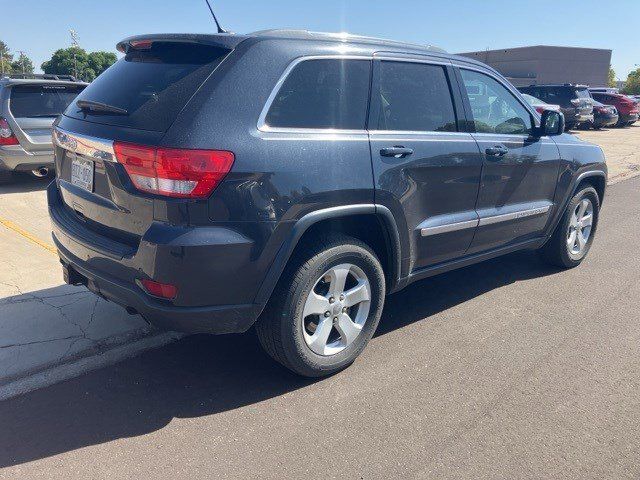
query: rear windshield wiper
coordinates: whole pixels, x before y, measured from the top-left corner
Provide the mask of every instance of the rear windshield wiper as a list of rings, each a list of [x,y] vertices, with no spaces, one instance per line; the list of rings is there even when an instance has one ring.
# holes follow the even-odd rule
[[[128,111],[122,108],[110,105],[104,103],[87,100],[77,100],[76,105],[83,111],[90,111],[96,113],[109,113],[121,115],[128,115]]]

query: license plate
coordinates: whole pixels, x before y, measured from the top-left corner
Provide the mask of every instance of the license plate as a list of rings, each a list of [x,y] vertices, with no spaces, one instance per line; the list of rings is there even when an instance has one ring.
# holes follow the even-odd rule
[[[94,162],[92,161],[79,158],[75,158],[72,160],[71,171],[71,183],[90,192],[93,192],[94,172]]]

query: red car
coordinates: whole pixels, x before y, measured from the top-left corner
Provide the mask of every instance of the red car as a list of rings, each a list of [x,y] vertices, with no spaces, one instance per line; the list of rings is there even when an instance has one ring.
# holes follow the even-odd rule
[[[640,111],[636,102],[631,98],[621,94],[596,92],[591,92],[592,97],[599,102],[608,105],[615,106],[619,114],[618,126],[628,126],[638,121]]]

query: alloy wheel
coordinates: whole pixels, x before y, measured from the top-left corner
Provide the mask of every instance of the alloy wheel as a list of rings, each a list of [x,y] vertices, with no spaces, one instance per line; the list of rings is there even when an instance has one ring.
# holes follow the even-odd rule
[[[578,204],[572,214],[567,235],[567,245],[570,255],[577,257],[583,254],[588,244],[591,235],[593,224],[593,219],[594,209],[591,200],[587,198],[583,198]]]
[[[305,302],[302,317],[302,326],[304,339],[308,347],[316,354],[326,356],[334,355],[342,351],[354,342],[360,334],[369,315],[371,303],[371,288],[369,280],[363,270],[355,265],[346,263],[332,267],[327,271],[316,281]]]

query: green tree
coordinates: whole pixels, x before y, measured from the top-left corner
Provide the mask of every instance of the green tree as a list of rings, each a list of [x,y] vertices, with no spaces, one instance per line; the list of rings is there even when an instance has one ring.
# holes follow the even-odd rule
[[[5,74],[10,74],[12,71],[11,63],[13,60],[13,56],[10,52],[9,48],[4,42],[0,40],[0,74],[4,73]]]
[[[98,76],[117,61],[117,58],[115,54],[111,52],[99,51],[89,53],[88,58],[89,69],[95,73],[94,78]]]
[[[640,95],[640,68],[636,70],[631,72],[630,72],[626,81],[623,91],[625,94],[636,95]]]
[[[608,86],[613,88],[617,87],[616,73],[612,67],[610,67],[608,77]]]
[[[43,63],[41,67],[44,72],[48,74],[71,75],[85,81],[91,81],[117,60],[116,55],[110,52],[100,52],[102,51],[88,53],[83,49],[79,47],[70,47],[65,49],[60,49],[55,52],[50,60]]]
[[[34,70],[34,66],[32,60],[27,56],[23,53],[20,53],[19,57],[11,63],[11,67],[14,73],[18,74],[21,73],[29,74],[33,74]]]

